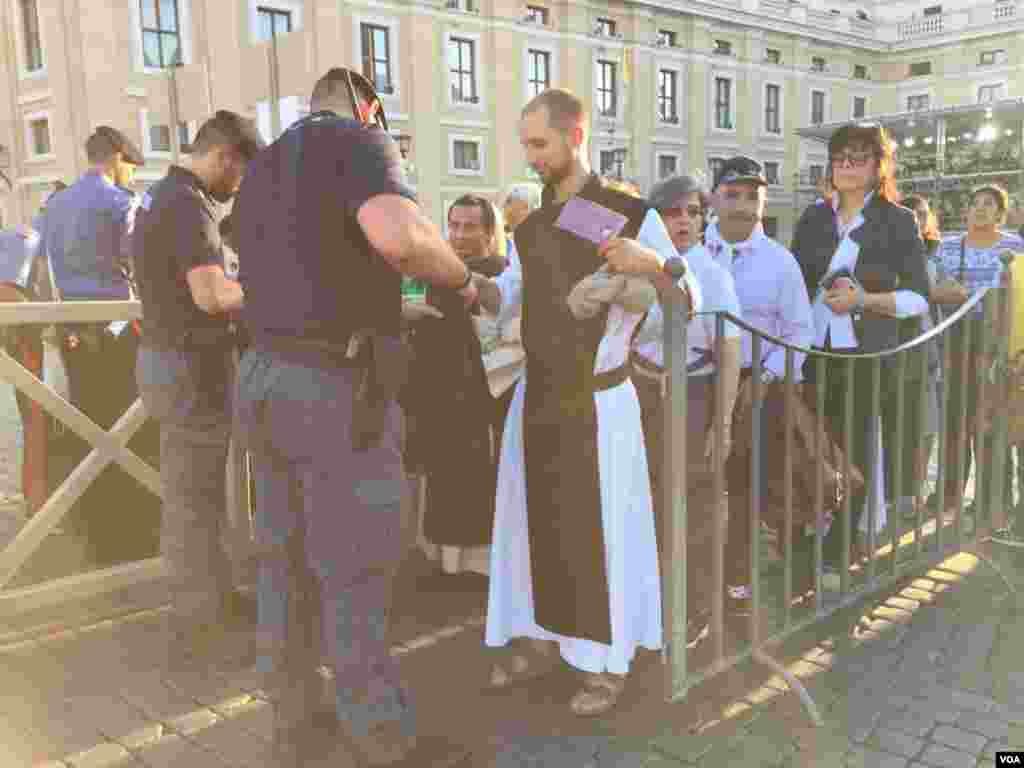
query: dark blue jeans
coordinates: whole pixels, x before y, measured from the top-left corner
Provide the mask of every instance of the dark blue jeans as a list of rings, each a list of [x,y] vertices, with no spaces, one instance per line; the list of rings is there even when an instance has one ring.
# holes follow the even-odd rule
[[[393,403],[381,442],[364,453],[352,451],[350,435],[355,370],[321,369],[285,362],[272,353],[255,348],[248,351],[241,360],[235,404],[236,432],[253,458],[256,539],[262,555],[259,576],[259,620],[267,650],[262,665],[270,671],[281,702],[288,702],[287,721],[300,722],[318,702],[319,682],[314,672],[324,654],[335,671],[338,715],[356,732],[365,734],[376,722],[398,719],[411,736],[415,721],[387,642],[393,578],[404,554],[401,501],[405,486],[401,458],[401,410]]]
[[[226,463],[231,423],[226,401],[197,386],[194,373],[181,350],[144,346],[139,348],[136,364],[136,377],[140,395],[149,415],[160,422],[160,471],[164,494],[164,502],[161,533],[161,553],[170,570],[172,603],[176,616],[200,621],[218,621],[223,596],[232,589],[232,568],[221,538],[226,526]],[[226,350],[222,359],[224,378],[229,375],[230,353]]]

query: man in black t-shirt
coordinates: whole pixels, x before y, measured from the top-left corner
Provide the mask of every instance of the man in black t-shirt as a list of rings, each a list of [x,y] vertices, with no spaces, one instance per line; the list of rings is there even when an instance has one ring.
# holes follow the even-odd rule
[[[401,501],[405,486],[400,449],[402,414],[394,398],[401,383],[402,274],[460,291],[469,304],[476,298],[469,271],[418,207],[407,185],[373,86],[359,74],[340,68],[329,71],[314,87],[311,114],[290,127],[250,167],[233,210],[246,303],[242,314],[253,340],[240,364],[235,412],[240,438],[252,454],[255,485],[255,525],[262,558],[259,583],[259,614],[268,649],[275,714],[274,741],[278,765],[302,765],[324,747],[356,753],[361,764],[441,768],[463,763],[468,753],[440,736],[429,737],[416,726],[412,703],[388,646],[388,617],[394,576],[403,555]],[[320,686],[321,636],[334,671],[340,729],[325,746],[311,728]],[[297,610],[309,593],[320,596],[311,610]],[[324,630],[313,631],[318,613]]]
[[[143,312],[143,341],[138,354],[136,372],[140,393],[149,414],[160,421],[161,472],[164,494],[161,551],[171,573],[172,605],[169,651],[176,657],[199,651],[236,608],[238,597],[231,589],[231,568],[220,539],[226,516],[226,460],[230,435],[230,397],[234,341],[230,314],[242,308],[243,294],[238,283],[226,277],[220,230],[221,205],[234,197],[246,166],[264,145],[251,121],[231,112],[220,111],[200,128],[188,167],[175,166],[145,194],[136,218],[133,255]]]

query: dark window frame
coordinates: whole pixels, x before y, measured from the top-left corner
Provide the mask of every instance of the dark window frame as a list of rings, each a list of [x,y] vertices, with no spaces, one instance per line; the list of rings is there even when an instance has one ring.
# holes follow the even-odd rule
[[[170,125],[164,124],[152,124],[148,126],[149,151],[156,153],[171,153],[173,138]]]
[[[864,65],[854,65],[853,70],[853,79],[859,79],[864,80],[868,79],[867,74],[867,67]]]
[[[1001,62],[997,60],[1002,56],[1006,55],[1006,49],[993,49],[991,50],[981,51],[979,55],[979,66],[994,66]]]
[[[725,162],[725,158],[721,157],[708,157],[708,166],[709,176],[713,184],[715,179],[716,179],[721,168]]]
[[[765,216],[762,225],[765,235],[770,238],[776,239],[778,234],[778,229],[779,221],[777,216]]]
[[[598,80],[597,84],[598,108],[599,114],[604,117],[615,117],[618,113],[617,62],[598,60]]]
[[[32,142],[32,157],[38,157],[53,155],[53,139],[50,127],[50,119],[47,117],[31,118],[28,122],[30,135]],[[37,131],[37,126],[41,125],[45,127],[45,139],[43,149],[40,151],[40,135]]]
[[[867,116],[867,96],[853,96],[853,104],[852,115],[853,119],[861,119]],[[861,104],[862,108],[858,113],[858,102]]]
[[[808,176],[810,184],[816,186],[819,181],[825,176],[825,169],[824,165],[818,164],[811,164],[809,167]]]
[[[735,130],[732,118],[732,79],[724,77],[715,77],[715,128],[719,130]]]
[[[454,70],[449,64],[449,77],[455,79],[451,83],[451,90],[452,98],[455,103],[479,103],[479,95],[477,91],[476,70],[477,59],[476,52],[476,41],[472,39],[459,37],[454,35],[449,38],[449,51],[454,44],[458,60]],[[466,68],[465,54],[468,50],[468,70]],[[468,77],[469,92],[468,97],[465,91]]]
[[[777,135],[781,134],[781,86],[774,83],[766,83],[765,88],[765,132]],[[774,92],[774,104],[772,97]]]
[[[265,40],[269,40],[280,35],[290,33],[293,29],[292,18],[293,12],[289,10],[267,6],[257,6],[257,21],[262,32],[263,21],[269,18],[270,28],[270,36]],[[281,30],[278,29],[278,24],[283,21],[285,29]]]
[[[929,60],[924,61],[912,62],[909,66],[909,77],[918,77],[929,76],[933,73],[932,68],[932,62]]]
[[[599,175],[604,176],[608,176],[618,171],[617,152],[615,149],[607,150],[603,149],[599,151]],[[608,163],[605,162],[607,158]]]
[[[930,94],[913,94],[906,97],[907,112],[925,111],[931,108],[930,98]]]
[[[811,59],[811,70],[817,72],[825,72],[827,69],[827,60],[821,56],[813,56]]]
[[[528,93],[531,98],[551,87],[551,73],[550,69],[551,55],[549,51],[530,48],[527,52],[527,73]],[[543,63],[543,77],[540,76],[540,64]]]
[[[679,160],[677,156],[672,154],[662,154],[658,156],[658,178],[661,180],[678,174]],[[670,161],[671,169],[666,174],[663,164],[666,161]]]
[[[393,61],[390,44],[391,28],[384,25],[362,22],[360,26],[360,34],[362,49],[362,63],[363,75],[372,82],[378,93],[391,95],[395,92],[393,74]],[[383,33],[384,45],[383,57],[379,56],[376,38],[377,33]],[[377,75],[377,68],[381,63],[384,67],[385,82],[379,82]]]
[[[481,142],[463,139],[453,139],[452,150],[452,162],[454,170],[461,171],[479,172],[482,170],[481,149]],[[473,147],[472,152],[467,152],[467,147]]]
[[[139,0],[140,18],[142,37],[142,47],[143,63],[147,68],[156,69],[163,69],[180,65],[184,60],[182,44],[180,6],[177,0],[152,0],[156,16],[156,27],[146,27],[145,10],[142,4],[147,0]],[[153,64],[147,61],[147,40],[156,37],[159,63]],[[165,39],[171,38],[176,41],[177,59],[168,59],[164,53]],[[163,10],[170,6],[174,9],[173,16],[174,22],[173,27],[164,28],[164,15]]]
[[[44,70],[40,24],[37,0],[20,0],[19,5],[21,16],[22,50],[24,57],[24,68],[26,72],[33,73]]]
[[[717,55],[730,56],[732,55],[732,42],[724,39],[715,39],[714,44],[713,53]]]
[[[765,161],[762,166],[769,185],[776,186],[781,183],[780,178],[781,164],[777,161]],[[772,167],[774,167],[774,173],[769,172]]]
[[[811,90],[811,125],[820,125],[825,122],[826,100],[826,95],[825,91],[819,90]]]
[[[672,48],[676,47],[677,41],[677,33],[672,30],[658,29],[658,40],[663,46]]]
[[[675,70],[665,69],[659,69],[658,78],[658,113],[661,123],[678,124],[680,120],[679,115],[677,94],[678,88],[678,74]],[[669,86],[666,89],[666,80]]]
[[[617,22],[613,19],[603,17],[599,17],[596,22],[597,32],[599,35],[607,37],[616,37],[617,27]]]
[[[782,57],[781,56],[781,50],[769,48],[765,50],[765,62],[773,64],[781,64]]]

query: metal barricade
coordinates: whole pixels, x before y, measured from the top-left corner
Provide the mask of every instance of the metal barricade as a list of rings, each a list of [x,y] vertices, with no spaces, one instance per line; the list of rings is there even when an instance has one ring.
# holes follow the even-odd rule
[[[51,580],[30,586],[9,588],[13,578],[59,524],[79,498],[107,466],[115,463],[151,493],[163,496],[159,472],[127,448],[128,442],[147,419],[142,400],[136,400],[107,431],[0,348],[0,379],[10,383],[92,447],[89,453],[56,489],[0,553],[0,621],[47,608],[52,608],[164,578],[166,569],[160,556]],[[81,324],[140,319],[142,306],[136,301],[85,301],[81,302],[46,302],[0,303],[0,326]],[[234,544],[232,553],[236,561],[247,556],[243,551],[248,540],[249,504],[245,457],[235,446],[229,456],[228,513]]]
[[[978,549],[992,531],[1006,526],[1006,475],[1007,419],[998,417],[998,409],[1009,403],[1010,387],[1007,364],[1011,305],[1009,286],[979,292],[935,328],[894,349],[874,354],[838,354],[791,346],[724,312],[716,317],[719,359],[727,321],[752,335],[752,417],[750,421],[750,606],[749,615],[733,619],[726,615],[726,525],[716,525],[707,591],[712,595],[709,640],[687,649],[687,522],[696,514],[714,514],[726,520],[727,498],[725,459],[719,458],[714,469],[713,495],[718,509],[688,509],[686,487],[686,434],[687,404],[685,299],[667,299],[664,344],[669,383],[665,422],[663,499],[666,511],[663,565],[665,698],[682,700],[689,689],[751,657],[785,679],[800,697],[812,721],[822,723],[816,706],[798,679],[773,659],[769,653],[790,636],[917,572],[927,570],[957,553],[968,551],[995,567]],[[823,526],[814,524],[813,579],[807,593],[794,596],[793,528],[794,478],[798,472],[814,472],[814,510],[824,511],[823,450],[832,431],[843,433],[844,477],[851,478],[855,366],[868,366],[870,405],[866,417],[879,433],[870,438],[867,466],[861,467],[867,499],[866,559],[851,563],[852,519],[851,494],[846,492],[832,526],[838,526],[841,537],[838,573],[824,573]],[[875,474],[891,464],[893,498],[898,499],[905,489],[904,452],[919,450],[922,435],[905,435],[907,408],[917,408],[918,424],[924,424],[928,375],[926,345],[941,344],[939,417],[935,448],[937,464],[932,506],[915,505],[914,519],[907,521],[894,504],[879,541],[875,511],[883,507]],[[761,412],[765,393],[761,378],[762,349],[767,342],[785,348],[783,476],[771,480],[780,484],[785,507],[775,535],[783,563],[762,573]],[[800,396],[814,414],[816,467],[793,466],[794,405]],[[825,416],[828,366],[843,366],[842,430],[830,429]],[[947,498],[946,488],[963,489],[968,468],[967,438],[974,442],[976,471],[972,515],[965,515],[963,500]],[[716,374],[714,417],[714,456],[721,457],[725,442],[724,379]],[[796,355],[806,355],[816,374],[812,397],[797,392]],[[916,458],[912,462],[914,496],[923,498],[928,465]],[[976,419],[969,421],[966,406],[951,414],[951,390],[962,405],[972,396]],[[894,458],[886,463],[878,452],[883,442]],[[863,417],[863,393],[857,397]]]

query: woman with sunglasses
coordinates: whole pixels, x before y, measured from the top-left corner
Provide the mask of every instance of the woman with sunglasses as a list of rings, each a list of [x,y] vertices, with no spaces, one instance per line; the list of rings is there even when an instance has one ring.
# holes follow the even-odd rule
[[[894,177],[893,144],[881,126],[850,124],[837,129],[828,142],[830,197],[806,209],[797,225],[791,250],[801,266],[814,307],[815,348],[841,355],[879,352],[900,345],[900,321],[927,313],[928,282],[924,246],[912,213],[898,204]],[[853,388],[852,434],[852,463],[863,471],[865,483],[851,499],[851,532],[866,528],[861,519],[872,482],[880,502],[875,511],[877,528],[884,524],[884,481],[881,461],[871,462],[873,445],[881,449],[880,425],[871,421],[871,363],[857,361],[849,378],[845,359],[830,359],[826,364],[826,422],[833,437],[844,447],[844,404],[847,387]],[[884,422],[895,423],[895,379],[891,364],[883,365],[880,410]],[[834,568],[841,564],[842,524],[833,525],[824,540],[823,557]],[[818,372],[814,356],[805,361],[805,378],[813,387]],[[856,546],[851,557],[857,560],[863,551]],[[913,402],[904,402],[904,409],[916,410]]]
[[[739,378],[740,352],[740,331],[727,321],[722,358],[715,360],[716,311],[728,312],[739,318],[741,311],[732,275],[711,258],[702,245],[705,226],[706,197],[694,176],[673,176],[654,185],[648,201],[660,214],[678,253],[683,254],[696,274],[702,291],[703,311],[687,325],[687,486],[689,513],[687,529],[688,643],[703,639],[710,615],[708,574],[710,570],[716,509],[722,509],[722,500],[713,498],[713,467],[711,448],[712,399],[716,371],[725,378],[726,456],[731,432],[729,426]],[[648,337],[643,328],[634,341],[631,357],[634,384],[640,403],[659,549],[663,553],[664,514],[661,481],[665,386],[662,335]]]

